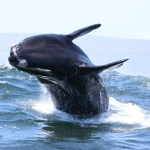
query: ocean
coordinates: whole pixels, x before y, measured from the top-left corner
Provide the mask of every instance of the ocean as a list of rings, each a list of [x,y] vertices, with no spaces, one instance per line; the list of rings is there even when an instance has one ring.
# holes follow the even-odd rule
[[[110,72],[106,72],[102,74],[103,79],[109,96],[110,103],[108,112],[96,116],[92,118],[85,119],[81,118],[81,119],[66,113],[57,110],[53,104],[50,94],[43,85],[41,85],[35,77],[20,71],[10,66],[5,58],[0,66],[0,150],[51,150],[56,149],[86,150],[150,150],[150,78],[148,68],[146,73],[138,69],[143,68],[143,66],[136,66],[134,62],[129,60],[125,65],[121,67],[122,70],[117,70]],[[109,60],[116,58],[117,52],[111,54],[105,50],[105,56],[106,60],[102,59],[100,63]],[[103,55],[98,56],[93,51],[87,50],[88,53],[97,64],[99,60]],[[1,50],[0,53],[6,57],[9,53],[9,49],[5,51]],[[137,57],[133,56],[133,60],[139,61],[139,54]],[[6,40],[11,37],[7,35],[4,42],[7,43]],[[147,52],[145,55],[145,59],[147,62]],[[129,54],[131,60],[133,54]],[[123,54],[119,54],[118,58]],[[133,68],[137,68],[133,72]],[[90,46],[83,43],[86,46]],[[149,64],[147,63],[147,69]],[[107,61],[108,63],[112,61]]]

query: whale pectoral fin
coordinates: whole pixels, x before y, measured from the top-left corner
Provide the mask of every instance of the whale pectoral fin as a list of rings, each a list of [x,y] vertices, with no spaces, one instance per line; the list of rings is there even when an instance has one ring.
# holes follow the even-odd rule
[[[96,25],[92,25],[78,30],[73,32],[73,33],[67,35],[65,36],[71,40],[71,41],[74,40],[74,39],[86,34],[90,32],[95,29],[99,28],[101,25],[102,24],[94,24]]]
[[[96,74],[101,73],[101,72],[115,69],[123,65],[124,62],[128,60],[129,59],[125,59],[121,60],[114,62],[104,65],[100,66],[82,66],[78,67],[81,68],[79,70],[81,71],[78,71],[82,74]]]

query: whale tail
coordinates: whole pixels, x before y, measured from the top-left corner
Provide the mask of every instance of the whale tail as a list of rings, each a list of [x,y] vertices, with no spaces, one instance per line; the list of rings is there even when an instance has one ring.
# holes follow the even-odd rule
[[[72,41],[73,40],[77,38],[90,32],[95,29],[99,28],[101,25],[102,24],[96,24],[89,26],[78,30],[71,33],[65,36],[68,38]]]
[[[124,59],[114,62],[104,65],[100,66],[82,66],[78,67],[81,69],[79,69],[81,74],[85,75],[86,74],[96,74],[101,73],[101,72],[115,69],[123,65],[124,62],[128,60],[129,59]]]

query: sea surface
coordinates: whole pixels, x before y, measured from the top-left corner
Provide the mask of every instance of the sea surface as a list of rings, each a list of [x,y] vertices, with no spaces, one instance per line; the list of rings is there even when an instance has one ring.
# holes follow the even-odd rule
[[[121,74],[115,71],[109,72],[102,74],[108,93],[110,101],[110,104],[108,112],[96,116],[92,118],[85,119],[81,119],[63,112],[56,110],[54,106],[50,95],[44,86],[40,84],[34,76],[29,75],[14,68],[7,64],[0,66],[0,150],[51,150],[56,149],[64,150],[62,149],[73,150],[150,150],[150,77],[135,75],[137,76]]]

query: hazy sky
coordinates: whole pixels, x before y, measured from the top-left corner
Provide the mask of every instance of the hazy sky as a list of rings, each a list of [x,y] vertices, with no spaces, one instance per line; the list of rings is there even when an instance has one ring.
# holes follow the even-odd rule
[[[0,33],[7,33],[11,32],[16,33],[62,33],[66,34],[71,32],[75,30],[89,25],[97,23],[101,23],[102,25],[100,29],[89,34],[93,35],[106,36],[126,38],[139,38],[150,39],[150,0],[0,0]]]

